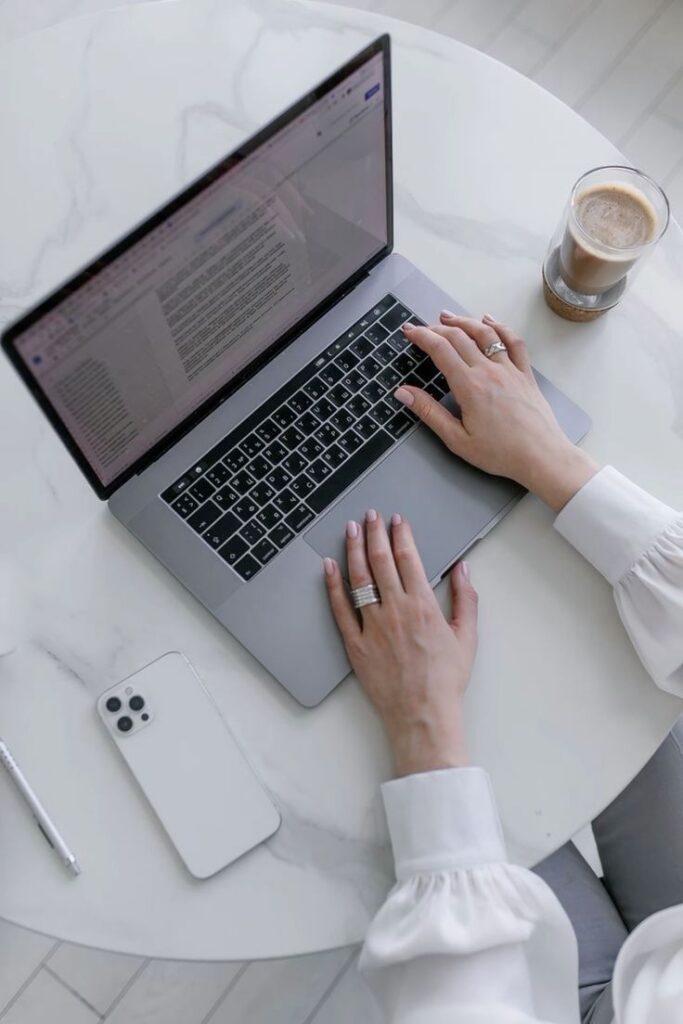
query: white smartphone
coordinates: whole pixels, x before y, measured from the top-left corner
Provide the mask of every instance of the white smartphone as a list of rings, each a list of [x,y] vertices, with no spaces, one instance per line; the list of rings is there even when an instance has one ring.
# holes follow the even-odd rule
[[[97,710],[110,735],[190,873],[197,879],[208,878],[275,833],[280,825],[280,817],[268,794],[250,767],[215,704],[187,659],[178,652],[169,652],[106,691],[97,699]]]

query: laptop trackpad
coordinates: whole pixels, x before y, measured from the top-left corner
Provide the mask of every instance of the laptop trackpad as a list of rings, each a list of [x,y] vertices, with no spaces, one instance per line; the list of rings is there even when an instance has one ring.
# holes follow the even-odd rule
[[[399,512],[411,523],[429,579],[436,578],[508,503],[524,492],[517,485],[502,478],[489,476],[469,466],[452,454],[427,429],[419,428],[356,486],[306,534],[305,539],[319,554],[337,558],[346,572],[344,533],[348,519],[362,521],[367,508],[375,508],[388,521],[392,513]]]

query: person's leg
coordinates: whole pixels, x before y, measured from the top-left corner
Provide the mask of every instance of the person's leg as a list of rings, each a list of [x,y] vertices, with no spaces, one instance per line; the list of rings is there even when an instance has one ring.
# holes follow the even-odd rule
[[[579,998],[582,1021],[586,1024],[606,1024],[612,1020],[612,1002],[609,987],[617,954],[628,934],[619,914],[601,881],[572,843],[568,843],[533,869],[552,889],[570,919],[577,937],[579,953]]]
[[[657,911],[683,902],[683,718],[681,718],[660,748],[637,776],[592,824],[603,867],[605,885],[629,931]]]

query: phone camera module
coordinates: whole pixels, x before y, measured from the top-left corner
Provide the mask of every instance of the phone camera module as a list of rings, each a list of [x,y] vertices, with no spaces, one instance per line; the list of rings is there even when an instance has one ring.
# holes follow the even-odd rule
[[[144,700],[140,695],[136,695],[131,697],[129,701],[129,706],[131,710],[136,712],[141,711],[145,704]]]
[[[131,718],[124,715],[118,719],[117,724],[118,729],[122,732],[127,732],[131,730],[133,726],[133,722]]]
[[[106,708],[109,712],[114,713],[118,712],[122,707],[121,700],[117,697],[110,697],[106,702]]]

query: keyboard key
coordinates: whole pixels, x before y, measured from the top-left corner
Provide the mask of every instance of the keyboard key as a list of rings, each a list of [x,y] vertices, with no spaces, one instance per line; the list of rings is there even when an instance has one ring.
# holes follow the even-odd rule
[[[373,356],[368,357],[359,364],[358,369],[367,379],[371,379],[373,377],[381,370],[382,366]]]
[[[328,389],[328,385],[318,377],[315,377],[305,385],[302,390],[316,402]]]
[[[346,408],[358,419],[371,408],[371,403],[361,395],[355,395],[348,404]]]
[[[248,462],[247,455],[238,448],[234,448],[223,460],[225,465],[232,473],[236,473]]]
[[[387,366],[381,372],[376,379],[388,390],[394,390],[402,378],[399,373],[395,370],[393,366]]]
[[[285,523],[280,523],[270,534],[270,539],[281,549],[294,538],[294,533],[287,527]]]
[[[311,479],[306,474],[302,473],[294,480],[290,484],[291,489],[298,497],[302,499],[313,490],[315,489],[315,485]]]
[[[377,381],[372,381],[363,389],[362,394],[371,404],[374,404],[382,399],[386,391],[386,389]]]
[[[254,433],[243,440],[240,446],[250,459],[264,448],[264,442]]]
[[[307,472],[314,482],[318,484],[322,483],[332,472],[329,466],[320,459],[319,459],[312,463]]]
[[[349,348],[349,351],[353,353],[362,359],[369,355],[373,350],[373,345],[367,338],[361,337],[354,342]]]
[[[331,417],[329,422],[337,429],[343,432],[353,425],[355,418],[347,409],[340,409]]]
[[[242,470],[233,477],[230,482],[231,486],[241,495],[244,495],[252,487],[256,480],[245,470]]]
[[[379,431],[365,444],[307,498],[307,503],[316,514],[320,513],[348,487],[392,445],[393,439],[383,431]]]
[[[334,364],[330,364],[321,370],[319,375],[324,382],[331,386],[337,383],[344,375],[344,371]]]
[[[397,301],[393,295],[388,294],[374,306],[370,314],[376,319],[380,318],[384,313],[394,305]]]
[[[395,370],[400,374],[401,378],[405,378],[413,370],[414,364],[413,360],[409,357],[407,353],[402,353],[401,355],[397,356],[392,365]]]
[[[230,512],[226,512],[223,516],[210,526],[203,536],[209,545],[215,549],[217,549],[229,539],[242,525],[240,520]]]
[[[352,396],[352,392],[340,383],[330,390],[328,394],[329,399],[337,406],[340,407],[344,405]]]
[[[212,500],[222,508],[226,509],[232,506],[239,498],[238,493],[228,484],[223,487],[214,494]]]
[[[392,420],[387,423],[385,428],[394,438],[398,438],[402,436],[411,428],[416,421],[403,412],[399,412],[394,416]]]
[[[281,429],[286,429],[295,420],[297,415],[294,410],[283,404],[272,416],[272,418]]]
[[[215,489],[214,485],[209,482],[206,478],[201,478],[190,486],[189,492],[199,503],[203,502],[214,493]],[[226,470],[226,477],[229,475]]]
[[[393,348],[384,341],[374,352],[374,357],[385,366],[392,361],[396,354]]]
[[[186,474],[164,491],[161,495],[162,499],[169,504],[173,502],[175,498],[181,494],[189,485],[191,481],[190,476]]]
[[[280,441],[276,441],[263,450],[262,454],[271,464],[276,465],[288,456],[288,450]]]
[[[367,381],[365,377],[361,373],[356,370],[352,370],[342,382],[342,385],[354,394],[358,392],[364,386]]]
[[[184,493],[172,503],[172,508],[184,519],[185,519],[198,508],[198,502],[188,493]]]
[[[379,323],[391,333],[400,327],[404,323],[409,321],[411,315],[409,310],[397,302],[381,319]]]
[[[284,469],[293,476],[297,475],[304,470],[307,464],[307,461],[298,451],[289,455],[282,463]]]
[[[315,438],[323,447],[327,447],[339,437],[339,431],[329,422],[322,425],[321,426],[316,433]]]
[[[301,504],[285,518],[285,522],[295,533],[299,532],[315,518],[314,513],[304,505]]]
[[[252,490],[249,495],[249,497],[256,505],[260,507],[264,505],[273,498],[275,492],[266,481],[260,481]]]
[[[337,444],[334,444],[322,454],[322,458],[334,471],[348,458],[348,454]]]
[[[205,459],[203,459],[196,463],[187,471],[187,475],[193,480],[197,479],[202,476],[203,476],[211,463]]]
[[[364,440],[368,439],[379,430],[378,424],[368,415],[366,415],[359,420],[355,425],[355,430]]]
[[[298,504],[299,500],[295,494],[288,488],[287,488],[274,498],[273,503],[285,516]]]
[[[347,343],[347,339],[345,336],[341,336],[326,349],[321,356],[327,361],[333,360],[336,355],[344,349]]]
[[[302,390],[300,390],[290,399],[288,404],[299,414],[305,413],[312,403],[314,399]]]
[[[219,488],[229,480],[230,472],[223,463],[218,462],[209,470],[203,479],[209,480],[213,484],[215,488]]]
[[[246,468],[246,472],[252,475],[257,480],[261,479],[271,470],[271,465],[267,459],[262,455],[259,455],[249,463]]]
[[[235,535],[225,544],[218,550],[219,555],[230,564],[236,563],[248,550],[248,545],[239,535]]]
[[[249,496],[243,498],[233,506],[232,512],[239,517],[239,518],[243,523],[248,522],[257,511],[260,506]]]
[[[257,521],[268,530],[280,522],[283,517],[281,512],[271,503],[261,510],[256,517]]]
[[[365,337],[375,345],[378,344],[388,337],[390,332],[380,324],[376,323],[369,327],[365,332]]]
[[[354,430],[348,430],[339,440],[339,444],[347,453],[352,454],[363,444],[363,440]]]
[[[279,434],[280,430],[279,426],[271,419],[269,418],[257,428],[255,432],[262,441],[266,444],[270,443]]]
[[[189,517],[186,521],[197,533],[202,533],[214,522],[222,515],[222,510],[216,505],[212,501],[208,501],[200,508]]]
[[[253,577],[258,572],[260,567],[258,562],[250,555],[247,555],[234,565],[235,571],[241,576],[243,580],[247,581]]]
[[[305,436],[308,436],[314,432],[319,425],[319,420],[310,412],[306,412],[296,422],[296,429],[300,430]]]
[[[411,344],[401,330],[397,330],[387,339],[387,343],[398,353],[403,352],[411,346]]]
[[[256,545],[252,551],[252,555],[263,565],[267,564],[277,553],[277,548],[267,539],[265,538]]]
[[[299,448],[298,453],[304,457],[309,462],[311,462],[321,454],[323,450],[323,446],[318,441],[313,438],[308,438]]]
[[[319,420],[324,421],[335,412],[336,406],[325,397],[317,402],[310,410]]]
[[[434,383],[439,392],[441,397],[442,397],[449,393],[450,389],[448,383],[443,375],[439,374],[438,376],[434,378]]]
[[[305,439],[305,435],[295,427],[289,427],[281,436],[281,441],[289,450],[293,450]]]
[[[386,424],[395,414],[396,410],[392,408],[385,402],[381,402],[373,408],[369,414],[375,421],[381,425]]]
[[[429,395],[434,398],[438,401],[443,397],[443,393],[437,384],[433,381],[432,381],[425,385],[424,384],[423,390]]]
[[[349,349],[340,353],[334,363],[341,368],[346,373],[347,373],[356,366],[359,361],[359,356],[354,353]]]
[[[280,466],[273,469],[266,478],[267,482],[273,487],[275,491],[280,491],[291,481],[291,475]]]
[[[251,520],[240,532],[240,537],[244,539],[250,546],[254,545],[257,541],[265,535],[265,528],[255,520]]]
[[[430,362],[424,363],[417,365],[413,372],[420,382],[421,387],[433,378],[435,369],[433,364]]]

